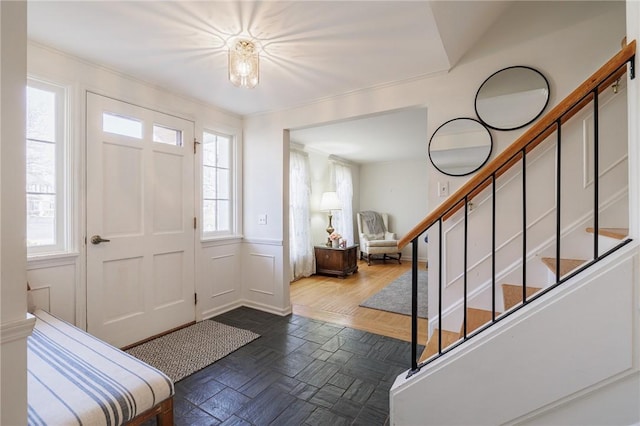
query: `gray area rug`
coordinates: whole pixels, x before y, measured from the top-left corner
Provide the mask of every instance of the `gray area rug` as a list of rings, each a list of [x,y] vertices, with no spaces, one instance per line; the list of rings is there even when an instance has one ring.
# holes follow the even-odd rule
[[[248,330],[233,327],[210,320],[205,320],[126,350],[131,355],[149,364],[163,372],[175,382],[205,367],[261,336]]]
[[[377,293],[364,301],[359,306],[391,312],[407,315],[411,316],[411,306],[412,302],[411,293],[411,270],[409,270],[388,285]],[[428,272],[424,269],[418,269],[418,317],[423,318],[428,318],[427,303],[427,280]]]

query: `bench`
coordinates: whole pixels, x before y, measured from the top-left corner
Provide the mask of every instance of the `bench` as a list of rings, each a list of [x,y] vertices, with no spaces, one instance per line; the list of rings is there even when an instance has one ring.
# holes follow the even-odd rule
[[[28,377],[28,425],[138,425],[154,417],[159,425],[172,425],[174,385],[170,378],[160,371],[66,322],[42,310],[34,311],[36,322],[32,335],[28,339],[27,373]]]

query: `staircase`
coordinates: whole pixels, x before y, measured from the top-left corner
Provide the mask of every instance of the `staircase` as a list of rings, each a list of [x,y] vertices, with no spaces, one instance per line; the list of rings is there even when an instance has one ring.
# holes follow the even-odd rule
[[[602,106],[615,103],[607,89],[627,72],[627,64],[635,58],[635,40],[627,45],[607,63],[458,189],[399,241],[400,249],[411,242],[413,246],[414,312],[412,319],[412,367],[409,376],[506,318],[597,263],[629,242],[627,229],[610,225],[625,226],[628,219],[619,220],[611,211],[628,209],[625,189],[628,184],[618,181],[620,173],[607,175],[612,167],[609,163],[601,165],[599,150],[599,138],[606,139],[600,132],[598,122],[613,114]],[[417,305],[426,302],[417,300],[417,245],[425,232],[429,232],[430,250],[435,250],[436,263],[430,260],[430,338],[426,341],[424,352],[418,358]],[[579,163],[567,168],[585,172],[571,175],[566,172],[568,162],[578,157],[572,150],[580,136],[592,143],[592,147],[582,147],[592,163]],[[626,149],[627,141],[607,138],[607,156],[618,141]],[[612,193],[622,191],[620,206]],[[546,192],[539,188],[549,180],[552,184]],[[490,247],[479,248],[481,240],[490,241]],[[563,149],[574,154],[563,160]],[[505,207],[499,203],[509,196],[510,203]],[[503,228],[514,223],[521,229]],[[512,195],[521,190],[520,201]],[[587,122],[593,126],[592,130],[584,130]],[[543,194],[555,194],[551,199]],[[447,255],[460,257],[451,260]],[[543,195],[540,200],[532,197]],[[437,309],[433,309],[437,297]]]
[[[490,325],[494,320],[493,311],[485,309],[468,307],[466,311],[466,334],[464,328],[464,320],[458,331],[435,329],[424,350],[418,362],[422,364],[445,349],[461,343],[466,335],[470,334],[483,327]],[[508,312],[523,305],[523,285],[505,283],[501,285],[502,294],[503,312]],[[572,259],[560,258],[560,277],[571,274],[587,263],[585,259]],[[606,239],[614,241],[621,241],[627,239],[629,230],[625,228],[600,228],[597,233]],[[524,287],[525,291],[524,304],[529,303],[535,295],[539,295],[549,285],[529,286]],[[540,261],[549,268],[549,273],[555,277],[557,265],[556,258],[546,257],[541,257]],[[594,233],[594,227],[588,227],[585,231],[590,234]],[[609,249],[615,245],[605,240],[605,246]],[[498,318],[503,314],[497,311],[494,316]],[[439,345],[439,338],[442,338],[442,346]],[[556,282],[555,278],[549,282]]]
[[[636,61],[634,40],[527,131],[443,202],[398,242],[401,248],[411,242],[413,255],[412,322],[412,364],[408,374],[397,377],[390,391],[390,412],[392,424],[604,424],[621,412],[619,424],[636,424],[640,382],[638,364],[637,305],[640,244],[629,239],[628,170],[625,164],[614,174],[610,163],[599,164],[599,137],[606,143],[605,159],[611,159],[612,147],[620,145],[598,125],[601,116],[606,117],[607,93],[602,93],[627,72],[627,63]],[[429,301],[417,300],[418,242],[429,232]],[[417,335],[417,305],[429,302],[429,338]],[[527,189],[532,179],[536,194],[552,194],[545,200],[532,200]],[[541,175],[555,182],[547,190],[539,184]],[[582,129],[584,137],[571,139],[575,126]],[[588,156],[576,154],[575,140]],[[585,161],[566,167],[566,160]],[[418,343],[426,345],[422,354],[417,353]],[[626,182],[610,181],[612,174]],[[627,116],[618,110],[618,117]]]

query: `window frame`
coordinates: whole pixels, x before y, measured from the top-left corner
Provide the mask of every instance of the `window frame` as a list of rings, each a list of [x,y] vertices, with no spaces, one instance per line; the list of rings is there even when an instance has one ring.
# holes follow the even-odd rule
[[[200,182],[199,200],[200,206],[199,212],[200,218],[200,237],[201,241],[210,241],[214,240],[238,237],[240,232],[239,207],[239,167],[238,160],[239,156],[238,145],[239,144],[237,131],[229,130],[214,129],[210,127],[204,127],[201,132],[201,143],[199,167],[199,172],[201,177]],[[228,205],[229,229],[223,230],[205,231],[205,200],[204,193],[205,171],[205,167],[226,168],[208,165],[205,165],[204,146],[205,134],[213,135],[217,137],[227,138],[229,142],[228,159],[227,169],[229,174],[228,185]]]
[[[36,89],[55,93],[55,129],[56,139],[54,143],[56,148],[55,159],[55,178],[56,182],[55,197],[56,202],[55,215],[55,230],[56,244],[28,246],[28,240],[26,246],[28,258],[57,255],[71,253],[71,218],[70,159],[70,129],[69,120],[70,114],[69,101],[70,89],[66,86],[34,77],[28,75],[25,91],[30,87]],[[29,140],[38,141],[37,139],[29,139],[25,131],[25,148]],[[29,193],[25,183],[25,196]]]

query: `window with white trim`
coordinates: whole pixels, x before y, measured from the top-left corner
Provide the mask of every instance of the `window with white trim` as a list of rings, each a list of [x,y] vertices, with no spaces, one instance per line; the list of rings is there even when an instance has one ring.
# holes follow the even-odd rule
[[[235,136],[209,131],[204,131],[202,145],[202,238],[209,238],[234,234],[236,230],[234,189],[235,175],[234,164]]]
[[[68,211],[66,200],[66,183],[65,162],[67,146],[67,135],[66,88],[32,79],[29,79],[27,89],[26,146],[26,183],[27,245],[28,255],[37,254],[63,252],[68,249],[67,223]]]

